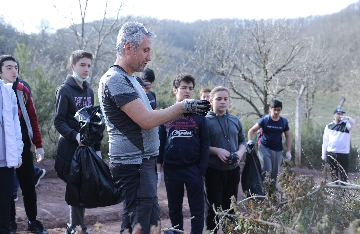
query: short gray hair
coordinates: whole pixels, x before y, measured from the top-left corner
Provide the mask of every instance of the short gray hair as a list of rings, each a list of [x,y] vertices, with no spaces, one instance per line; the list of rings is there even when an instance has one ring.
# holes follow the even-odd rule
[[[130,43],[130,45],[134,47],[135,51],[143,41],[143,36],[148,36],[149,38],[153,38],[157,36],[153,33],[147,30],[143,24],[136,22],[126,22],[121,28],[118,33],[116,46],[117,54],[118,55],[122,56],[124,52],[124,46],[126,43]]]

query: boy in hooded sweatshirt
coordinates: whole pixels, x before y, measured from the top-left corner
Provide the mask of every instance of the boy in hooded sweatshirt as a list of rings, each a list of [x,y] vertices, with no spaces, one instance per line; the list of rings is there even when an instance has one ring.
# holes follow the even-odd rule
[[[70,67],[72,71],[72,75],[68,75],[65,81],[58,89],[56,93],[56,110],[54,122],[56,130],[60,133],[55,164],[55,169],[60,179],[67,183],[67,179],[70,171],[71,162],[74,154],[78,146],[82,146],[80,141],[79,124],[73,115],[80,109],[86,106],[90,106],[94,105],[94,94],[89,84],[86,80],[88,79],[93,57],[91,53],[81,50],[75,50],[70,57]],[[67,225],[67,234],[76,233],[76,226],[80,226],[85,234],[87,228],[84,223],[85,208],[70,206],[70,219]],[[98,156],[101,158],[100,145],[99,141],[94,147]]]
[[[13,56],[9,55],[0,55],[1,78],[6,84],[11,83],[16,96],[18,108],[18,114],[21,128],[22,138],[24,145],[22,153],[22,166],[16,169],[16,172],[22,192],[25,211],[28,218],[28,230],[38,234],[46,234],[48,233],[41,223],[41,222],[36,219],[37,215],[37,200],[35,188],[35,179],[33,159],[33,154],[31,150],[33,144],[35,145],[37,158],[44,158],[44,151],[42,147],[42,138],[36,112],[29,89],[22,83],[18,80],[18,73],[19,63]],[[12,231],[15,233],[17,228],[16,217],[16,212],[14,200],[12,199],[11,203],[10,222],[9,224]]]
[[[206,207],[206,230],[214,230],[214,233],[217,233],[215,220],[215,214],[213,210],[213,204],[217,210],[221,205],[223,210],[229,209],[231,202],[230,198],[233,196],[237,199],[238,189],[240,178],[240,168],[239,163],[246,149],[245,135],[239,118],[234,115],[230,114],[229,109],[230,96],[228,88],[217,86],[210,93],[210,102],[213,109],[206,116],[208,123],[210,142],[210,150],[209,165],[206,171],[205,178],[206,195],[207,200]]]

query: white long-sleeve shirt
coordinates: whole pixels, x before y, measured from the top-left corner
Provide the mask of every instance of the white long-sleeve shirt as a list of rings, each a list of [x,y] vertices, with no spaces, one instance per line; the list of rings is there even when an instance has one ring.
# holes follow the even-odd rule
[[[352,128],[355,126],[355,121],[352,117],[344,116],[346,120],[342,120],[339,122],[333,121],[327,125],[326,126],[324,130],[323,138],[322,153],[322,159],[326,159],[326,152],[338,153],[345,154],[349,154],[350,150],[350,136]]]

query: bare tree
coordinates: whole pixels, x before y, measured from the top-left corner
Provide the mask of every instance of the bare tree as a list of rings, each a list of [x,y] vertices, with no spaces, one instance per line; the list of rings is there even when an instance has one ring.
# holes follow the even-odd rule
[[[304,109],[304,115],[305,121],[310,121],[312,113],[312,109],[314,108],[319,93],[326,93],[330,88],[333,84],[332,79],[328,79],[326,75],[329,69],[333,63],[331,60],[331,49],[323,42],[322,38],[318,37],[312,37],[306,39],[306,56],[302,57],[301,65],[299,67],[298,72],[298,76],[302,79],[302,84],[307,87],[304,92],[305,96]]]
[[[88,8],[88,4],[89,0],[86,0],[84,4],[79,0],[79,11],[81,19],[81,24],[76,24],[73,17],[69,18],[65,16],[64,17],[70,24],[69,28],[76,40],[78,50],[79,49],[88,50],[93,52],[94,56],[93,62],[92,77],[89,81],[90,85],[92,86],[97,83],[103,72],[98,66],[99,62],[110,55],[113,56],[115,48],[115,44],[110,37],[116,35],[121,26],[126,19],[120,19],[120,12],[122,8],[122,2],[120,2],[117,9],[117,13],[115,17],[111,19],[107,18],[108,9],[108,5],[109,1],[106,1],[104,7],[103,16],[101,20],[95,21],[90,23],[86,23],[86,16]],[[113,47],[103,48],[106,47],[105,43],[109,38],[110,43]],[[58,9],[56,5],[53,6]]]
[[[197,43],[196,50],[192,61],[205,71],[221,77],[229,83],[229,86],[235,94],[235,98],[244,101],[252,107],[252,111],[248,112],[247,115],[255,115],[260,117],[268,113],[270,99],[277,97],[286,90],[294,91],[294,86],[300,82],[296,72],[302,55],[303,43],[298,37],[299,26],[293,25],[291,21],[287,20],[267,21],[262,20],[258,21],[252,20],[248,21],[234,22],[212,28],[208,33],[199,37]]]

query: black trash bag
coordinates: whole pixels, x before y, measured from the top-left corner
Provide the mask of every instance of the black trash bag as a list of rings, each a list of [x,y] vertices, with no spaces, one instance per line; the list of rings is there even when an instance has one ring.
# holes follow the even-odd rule
[[[242,172],[241,181],[242,189],[245,194],[249,197],[252,195],[260,195],[264,196],[263,179],[262,181],[261,171],[261,167],[260,162],[256,153],[254,144],[248,144],[246,148],[246,155],[245,164]]]
[[[81,142],[87,146],[79,146],[76,150],[72,159],[70,170],[68,177],[66,189],[65,199],[68,204],[72,206],[86,208],[91,208],[102,207],[117,204],[121,202],[120,193],[116,188],[113,182],[109,167],[105,163],[102,159],[98,157],[93,147],[95,143],[100,141],[103,137],[103,132],[106,125],[99,106],[89,106],[81,109],[76,112],[75,118],[79,121],[80,135]]]
[[[103,138],[103,132],[105,128],[105,121],[103,116],[101,112],[100,106],[86,106],[88,107],[84,107],[77,111],[74,117],[79,122],[80,138],[81,143],[88,146],[92,146],[97,142],[101,141]]]
[[[72,206],[84,208],[91,208],[102,207],[117,204],[121,202],[120,193],[116,188],[113,182],[110,171],[108,167],[103,160],[98,157],[94,149],[88,146],[79,146],[75,152],[71,165],[70,173],[68,177],[68,182],[66,186],[66,190],[65,199],[67,203]]]

